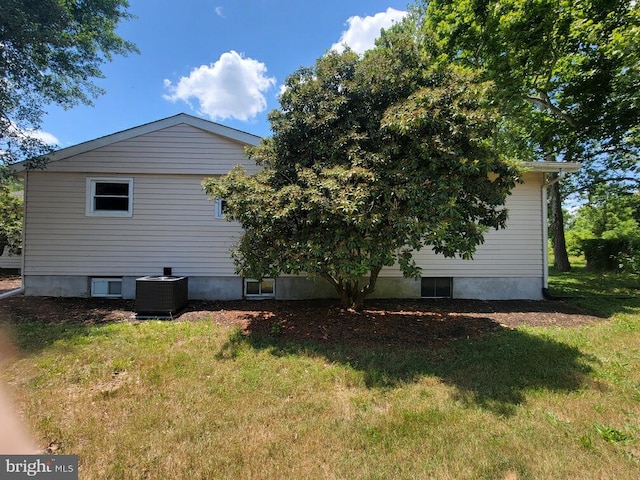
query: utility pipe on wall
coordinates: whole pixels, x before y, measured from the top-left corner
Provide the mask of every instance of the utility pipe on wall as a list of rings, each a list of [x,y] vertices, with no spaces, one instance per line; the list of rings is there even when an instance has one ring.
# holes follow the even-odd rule
[[[548,192],[549,187],[562,180],[566,174],[566,171],[561,169],[558,173],[557,177],[550,181],[547,180],[545,175],[545,181],[542,186],[542,232],[543,254],[543,286],[542,290],[544,298],[549,298],[548,287],[548,252],[548,208],[547,204]]]

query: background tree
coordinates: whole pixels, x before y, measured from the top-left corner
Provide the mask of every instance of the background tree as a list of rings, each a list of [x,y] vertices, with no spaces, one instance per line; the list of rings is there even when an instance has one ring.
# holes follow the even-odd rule
[[[120,21],[131,17],[126,11],[128,4],[126,0],[3,0],[0,4],[0,165],[4,166],[21,160],[42,159],[41,155],[48,153],[51,147],[29,134],[40,127],[45,106],[52,103],[68,108],[80,103],[88,104],[103,91],[93,83],[93,79],[103,77],[100,66],[117,54],[126,54],[136,50],[135,46],[116,35],[115,30]]]
[[[0,183],[0,256],[4,251],[7,246],[9,253],[17,255],[21,253],[23,214],[23,206],[22,185],[10,178],[5,178]]]
[[[381,269],[397,262],[405,276],[416,277],[420,274],[410,252],[429,246],[447,256],[471,257],[488,227],[503,228],[508,216],[503,203],[517,181],[517,172],[510,162],[496,153],[493,141],[497,117],[487,104],[490,85],[479,81],[468,69],[445,66],[435,67],[432,59],[419,46],[414,28],[408,23],[383,34],[375,50],[368,51],[363,58],[348,50],[341,54],[333,52],[317,60],[313,67],[300,69],[286,80],[286,89],[280,98],[281,108],[269,114],[273,136],[248,152],[264,169],[253,176],[238,167],[222,179],[209,179],[203,184],[210,196],[226,198],[226,217],[240,222],[245,231],[233,255],[238,274],[258,278],[301,273],[325,279],[334,286],[345,307],[360,308],[365,296],[373,292]]]
[[[580,255],[589,253],[591,257],[590,261],[597,260],[595,264],[611,265],[615,268],[628,270],[637,274],[640,264],[640,192],[629,193],[624,189],[618,189],[603,185],[599,185],[590,196],[589,202],[568,215],[567,224],[567,247],[570,254]]]
[[[532,155],[549,160],[581,161],[584,166],[580,175],[574,177],[574,188],[590,189],[593,185],[619,182],[637,185],[640,112],[640,8],[635,0],[587,0],[579,2],[564,0],[432,0],[419,4],[417,10],[425,15],[425,29],[438,35],[438,44],[447,59],[482,69],[484,78],[496,82],[496,103],[509,122],[506,128],[517,126],[513,131],[516,138],[523,132]],[[565,245],[559,183],[551,191],[552,229],[556,267],[563,272],[570,268]]]
[[[569,235],[573,232],[585,232],[579,238],[616,238],[630,236],[637,237],[640,241],[640,193],[629,194],[625,191],[600,186],[596,189],[589,202],[583,205],[570,215],[567,224]]]
[[[2,0],[0,7],[0,246],[8,245],[13,254],[19,252],[21,243],[22,211],[20,199],[12,191],[8,165],[25,159],[28,168],[44,167],[47,153],[53,148],[33,135],[39,129],[46,105],[55,104],[68,108],[78,104],[91,104],[91,100],[103,92],[93,81],[103,76],[100,67],[105,61],[109,61],[117,54],[126,54],[136,50],[135,46],[116,35],[115,30],[120,22],[131,17],[126,11],[128,4],[126,0]]]

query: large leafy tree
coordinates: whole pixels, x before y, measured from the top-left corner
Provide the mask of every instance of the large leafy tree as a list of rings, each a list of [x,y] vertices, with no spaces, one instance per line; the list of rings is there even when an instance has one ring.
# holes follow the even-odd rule
[[[259,278],[284,274],[304,274],[325,279],[334,286],[345,307],[359,308],[367,294],[373,292],[381,268],[398,263],[405,276],[416,277],[421,272],[412,259],[412,251],[427,247],[447,256],[471,257],[487,228],[503,228],[508,215],[503,205],[519,174],[509,161],[497,154],[493,143],[497,118],[487,101],[490,85],[479,81],[468,69],[445,66],[435,67],[434,60],[419,47],[417,34],[408,23],[385,33],[376,48],[362,58],[350,51],[323,55],[312,67],[300,69],[286,80],[286,88],[280,99],[281,108],[269,114],[273,135],[248,152],[263,168],[258,174],[249,175],[240,167],[220,179],[208,179],[203,183],[210,196],[225,198],[228,219],[239,221],[245,230],[233,254],[239,274]]]
[[[446,60],[483,69],[483,77],[496,83],[496,101],[507,121],[506,126],[514,138],[524,139],[532,154],[540,158],[583,162],[582,174],[573,178],[574,187],[589,190],[598,184],[625,183],[637,184],[640,113],[640,8],[635,0],[585,0],[577,2],[569,0],[431,0],[422,3],[418,10],[425,14],[425,29],[438,35],[438,44]],[[552,226],[556,267],[562,271],[570,268],[565,248],[560,189],[557,182],[552,188],[551,202]]]
[[[40,127],[46,104],[53,104],[68,108],[80,103],[88,104],[103,91],[93,83],[94,79],[102,77],[101,65],[117,54],[126,54],[136,50],[134,45],[118,36],[115,31],[120,22],[130,17],[126,10],[128,4],[126,0],[3,0],[0,4],[0,165],[6,165],[21,160],[37,159],[49,151],[49,147],[32,133]]]

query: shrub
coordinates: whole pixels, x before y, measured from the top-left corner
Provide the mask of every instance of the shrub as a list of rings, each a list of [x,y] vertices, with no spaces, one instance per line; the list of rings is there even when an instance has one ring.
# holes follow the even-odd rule
[[[598,271],[624,270],[629,271],[637,271],[640,266],[640,240],[635,237],[617,237],[619,238],[595,239],[586,239],[582,240],[582,246],[587,262],[587,269]]]

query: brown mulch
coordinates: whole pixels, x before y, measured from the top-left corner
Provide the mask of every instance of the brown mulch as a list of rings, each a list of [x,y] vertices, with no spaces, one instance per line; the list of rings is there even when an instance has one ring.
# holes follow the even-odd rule
[[[489,301],[444,299],[440,300],[367,300],[363,310],[358,312],[341,310],[336,300],[282,301],[265,300],[259,301],[191,301],[186,310],[176,317],[176,321],[210,321],[220,325],[238,325],[247,333],[260,333],[288,340],[309,340],[324,343],[334,342],[349,345],[377,346],[398,345],[437,345],[456,338],[468,338],[504,328],[513,328],[521,326],[540,326],[571,327],[605,321],[562,301]],[[35,321],[81,325],[93,325],[112,322],[137,322],[133,301],[116,299],[31,297],[17,295],[0,300],[0,321],[18,322]],[[0,291],[9,289],[9,281],[0,278]]]

